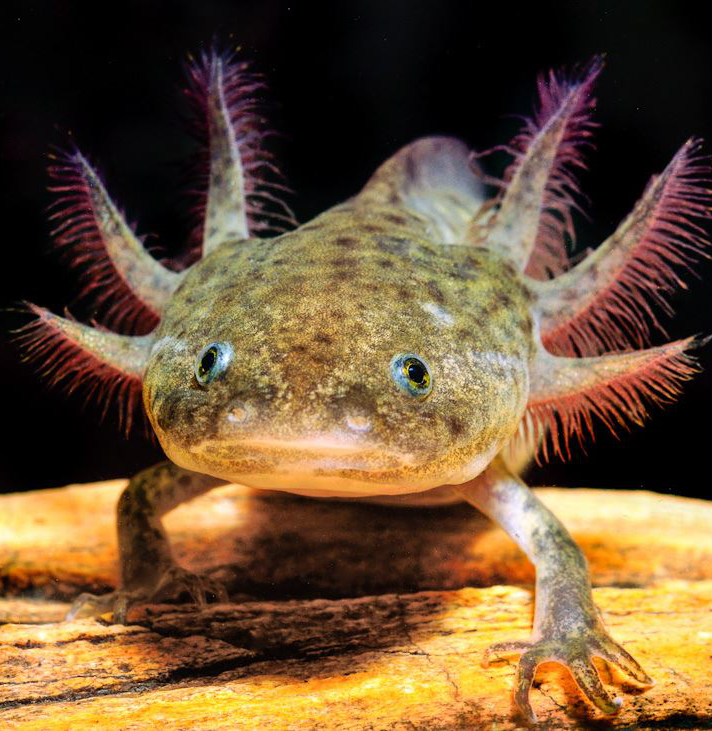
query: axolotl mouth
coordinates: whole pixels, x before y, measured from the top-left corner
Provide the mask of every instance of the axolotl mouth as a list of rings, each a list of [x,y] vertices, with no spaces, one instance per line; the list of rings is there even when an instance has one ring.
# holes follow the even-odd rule
[[[397,453],[384,447],[350,441],[339,435],[316,435],[297,439],[251,438],[236,442],[207,440],[185,449],[169,449],[171,459],[189,469],[204,472],[229,481],[261,489],[280,490],[302,495],[328,497],[349,497],[404,494],[419,492],[446,484],[462,483],[480,473],[491,460],[498,446],[454,466],[440,461],[424,460],[411,453]]]

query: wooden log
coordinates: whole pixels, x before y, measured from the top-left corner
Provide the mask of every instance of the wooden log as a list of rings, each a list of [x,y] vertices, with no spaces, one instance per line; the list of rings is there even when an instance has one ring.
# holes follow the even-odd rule
[[[532,620],[532,567],[505,535],[466,505],[432,509],[404,509],[300,499],[232,486],[220,488],[174,511],[165,521],[180,560],[197,571],[218,567],[230,579],[231,603],[211,605],[200,611],[188,605],[149,606],[131,611],[129,627],[110,624],[107,619],[61,622],[70,598],[84,590],[108,590],[114,585],[116,552],[113,508],[124,481],[0,497],[0,706],[0,729],[164,729],[511,729],[521,723],[510,702],[515,661],[481,667],[482,651],[493,642],[527,637]],[[612,728],[711,728],[712,716],[712,503],[648,493],[546,488],[538,493],[569,527],[591,563],[597,601],[612,635],[626,646],[656,680],[656,686],[644,692],[601,663],[602,679],[626,701],[622,713],[609,723]],[[545,728],[593,728],[601,717],[582,698],[563,668],[547,663],[538,672],[532,700]]]

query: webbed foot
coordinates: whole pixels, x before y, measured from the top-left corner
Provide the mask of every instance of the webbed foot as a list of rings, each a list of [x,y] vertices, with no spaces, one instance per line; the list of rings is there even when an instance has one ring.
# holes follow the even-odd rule
[[[150,590],[142,589],[130,590],[120,589],[104,595],[95,595],[88,593],[83,593],[78,596],[66,616],[67,620],[85,617],[96,617],[111,611],[113,621],[118,624],[126,624],[127,613],[130,608],[139,604],[153,603],[168,599],[174,599],[183,594],[188,594],[193,602],[201,608],[207,604],[207,595],[213,595],[220,603],[229,601],[228,594],[223,582],[208,576],[200,576],[172,563],[161,575],[155,587]]]
[[[602,625],[581,627],[566,633],[529,641],[496,643],[487,649],[483,662],[487,666],[494,656],[520,654],[515,684],[514,697],[516,705],[529,722],[536,723],[536,716],[532,708],[529,696],[537,668],[542,663],[550,661],[557,662],[566,667],[587,699],[606,715],[618,714],[622,705],[622,699],[612,697],[603,686],[593,662],[593,657],[599,657],[621,670],[643,685],[654,685],[652,680],[633,657],[623,648],[609,637]]]

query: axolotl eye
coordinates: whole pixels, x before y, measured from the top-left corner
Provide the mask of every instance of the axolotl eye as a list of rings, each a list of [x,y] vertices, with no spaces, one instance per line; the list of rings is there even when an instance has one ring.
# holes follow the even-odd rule
[[[413,396],[423,398],[431,392],[433,384],[430,369],[423,359],[416,355],[408,353],[394,356],[390,364],[391,375],[398,386]]]
[[[225,372],[231,361],[233,356],[233,350],[231,344],[224,342],[213,342],[204,348],[198,356],[196,362],[194,370],[197,381],[202,386],[206,386],[217,377],[221,375]]]

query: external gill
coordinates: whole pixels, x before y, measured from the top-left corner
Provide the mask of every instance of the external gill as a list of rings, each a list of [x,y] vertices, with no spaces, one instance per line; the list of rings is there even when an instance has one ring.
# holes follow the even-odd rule
[[[594,416],[615,434],[632,423],[641,425],[647,416],[647,403],[662,404],[672,401],[679,392],[681,384],[699,371],[695,358],[688,352],[704,342],[693,337],[652,348],[587,358],[556,357],[540,347],[533,361],[529,402],[516,439],[528,444],[541,445],[541,456],[547,461],[551,452],[561,458],[569,457],[572,437],[580,442],[585,434],[593,434]]]
[[[56,245],[68,253],[72,264],[84,266],[88,280],[83,293],[93,295],[95,307],[102,309],[103,321],[113,327],[155,331],[166,305],[183,280],[187,272],[168,269],[150,255],[107,192],[97,172],[79,151],[51,156],[51,191],[59,195],[51,210]],[[251,231],[265,226],[258,220],[266,202],[272,202],[279,210],[270,216],[293,222],[290,210],[270,192],[281,186],[263,181],[258,175],[274,168],[270,157],[262,148],[263,134],[253,95],[263,84],[247,70],[246,65],[212,51],[190,68],[191,98],[201,106],[209,152],[209,178],[207,186],[202,254],[206,254],[225,239],[246,238]],[[135,406],[140,402],[142,381],[154,334],[134,336],[113,333],[98,325],[84,325],[31,304],[26,307],[35,318],[17,332],[28,359],[41,363],[41,370],[53,384],[62,382],[71,392],[83,384],[107,406],[114,400],[119,402],[120,420],[129,431]]]
[[[54,156],[49,171],[53,181],[50,191],[60,194],[52,207],[50,218],[55,224],[54,235],[57,246],[68,254],[72,264],[86,267],[85,273],[88,280],[83,294],[94,295],[94,306],[108,305],[105,320],[116,327],[126,324],[130,326],[138,321],[145,327],[155,326],[166,302],[182,279],[182,275],[165,267],[149,254],[108,194],[98,174],[78,150],[70,154]]]
[[[247,239],[257,231],[269,229],[281,231],[296,224],[293,212],[277,194],[290,191],[285,185],[268,178],[279,178],[279,173],[273,163],[271,154],[263,147],[268,133],[256,94],[265,87],[259,76],[251,72],[247,63],[234,61],[231,56],[213,51],[190,64],[188,69],[189,85],[185,91],[194,108],[194,128],[196,135],[204,145],[204,163],[201,172],[206,178],[205,191],[200,193],[201,203],[198,207],[202,214],[201,243],[203,257],[225,240]]]
[[[537,309],[541,316],[542,340],[549,349],[561,354],[595,354],[607,349],[624,349],[633,344],[639,346],[648,342],[650,324],[662,331],[650,302],[669,314],[673,311],[667,301],[675,290],[686,286],[680,276],[680,272],[689,272],[691,263],[702,257],[710,258],[705,230],[699,225],[712,217],[710,183],[710,159],[700,154],[701,141],[692,139],[683,145],[662,173],[652,179],[634,208],[612,235],[579,264],[555,279],[531,283],[537,298]]]
[[[100,328],[82,324],[71,319],[58,316],[43,308],[28,303],[28,308],[36,318],[16,332],[16,338],[26,352],[26,359],[36,363],[41,374],[48,378],[51,385],[63,385],[70,394],[80,386],[87,388],[88,396],[95,396],[104,403],[103,415],[114,401],[119,404],[119,423],[129,432],[135,410],[140,402],[143,375],[154,339],[153,335],[137,336],[120,335]]]
[[[467,235],[470,242],[500,251],[521,270],[537,278],[542,278],[562,270],[566,263],[565,235],[573,237],[571,210],[575,206],[574,195],[579,191],[573,170],[584,167],[581,151],[589,142],[593,124],[589,118],[596,101],[592,96],[592,87],[602,67],[600,58],[594,58],[580,81],[568,82],[553,72],[539,79],[539,107],[533,119],[527,120],[523,129],[504,150],[515,158],[505,173],[497,210],[484,226],[481,221],[475,219]]]

